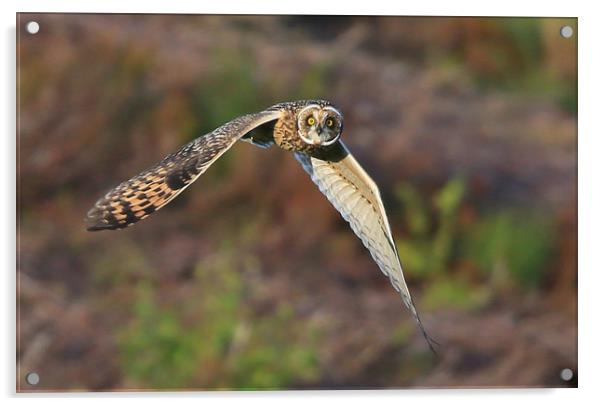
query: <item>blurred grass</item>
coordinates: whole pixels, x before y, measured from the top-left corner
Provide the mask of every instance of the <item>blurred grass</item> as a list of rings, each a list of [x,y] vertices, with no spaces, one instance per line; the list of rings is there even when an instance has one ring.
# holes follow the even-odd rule
[[[535,289],[540,287],[553,252],[556,232],[554,226],[548,218],[536,213],[532,213],[528,210],[520,211],[507,209],[500,212],[485,216],[467,230],[464,241],[463,248],[465,257],[473,261],[482,270],[492,275],[499,284],[513,283],[526,289]]]
[[[245,286],[239,273],[244,271],[236,263],[254,263],[250,257],[245,260],[235,259],[233,250],[224,246],[214,257],[198,264],[194,276],[194,301],[169,305],[158,302],[156,290],[161,289],[144,280],[140,281],[136,289],[133,307],[134,318],[130,324],[117,334],[123,371],[136,387],[162,388],[166,389],[200,387],[255,389],[277,389],[314,381],[318,376],[316,348],[317,340],[316,330],[300,322],[289,305],[281,304],[266,314],[256,315],[247,304],[252,295]]]
[[[515,286],[529,291],[540,288],[553,253],[556,233],[555,226],[548,215],[532,213],[530,209],[506,208],[481,216],[475,221],[461,224],[459,212],[465,193],[465,182],[463,176],[452,179],[434,194],[430,205],[426,204],[426,200],[414,187],[407,183],[399,184],[395,192],[404,209],[407,222],[407,236],[398,241],[398,250],[409,278],[428,281],[423,300],[427,308],[453,307],[465,310],[475,309],[484,306],[492,297],[492,289],[485,284],[493,284],[495,288],[506,288]]]
[[[469,311],[478,309],[486,305],[491,298],[490,291],[484,286],[480,286],[458,278],[454,279],[447,277],[441,277],[429,286],[425,291],[423,301],[426,310],[434,310],[442,308],[447,309],[452,308],[464,311]]]
[[[252,57],[243,51],[239,50],[232,51],[224,48],[217,51],[212,57],[213,63],[212,68],[205,77],[199,79],[191,98],[193,115],[202,118],[197,128],[193,128],[189,135],[190,139],[196,138],[199,134],[204,134],[211,131],[238,116],[263,109],[270,101],[269,95],[262,91],[266,85],[255,75],[253,70],[247,68],[254,64]]]
[[[419,277],[426,277],[430,274],[439,274],[443,272],[449,267],[454,243],[457,238],[456,233],[458,212],[464,193],[464,181],[460,178],[449,181],[435,196],[430,206],[426,204],[424,199],[410,183],[403,183],[397,186],[396,193],[406,213],[404,217],[408,223],[409,238],[398,241],[398,251],[410,273]]]

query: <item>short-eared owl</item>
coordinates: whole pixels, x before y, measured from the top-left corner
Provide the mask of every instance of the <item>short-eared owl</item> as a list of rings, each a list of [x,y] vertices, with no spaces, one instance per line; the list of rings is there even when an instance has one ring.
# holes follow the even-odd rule
[[[417,322],[432,350],[432,340],[427,334],[418,315],[405,282],[400,261],[385,210],[377,186],[354,158],[340,139],[343,128],[343,115],[332,103],[321,100],[305,100],[277,104],[261,112],[241,116],[183,146],[178,152],[169,155],[156,165],[119,185],[102,197],[88,213],[86,220],[90,231],[125,228],[145,218],[168,203],[192,183],[239,139],[267,149],[274,144],[285,150],[291,151],[322,192],[350,225],[352,229],[368,249],[381,270],[388,277]]]

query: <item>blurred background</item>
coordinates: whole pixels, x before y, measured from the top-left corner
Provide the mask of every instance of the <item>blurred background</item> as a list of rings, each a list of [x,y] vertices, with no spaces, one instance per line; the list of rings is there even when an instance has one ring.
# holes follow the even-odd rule
[[[226,389],[570,386],[577,385],[576,311],[577,248],[576,233],[576,38],[561,38],[560,27],[569,23],[576,30],[577,19],[498,18],[20,14],[18,25],[18,389],[25,390]],[[237,116],[280,102],[305,98],[328,98],[346,114],[344,141],[381,188],[410,288],[427,329],[440,343],[438,358],[433,356],[400,299],[357,238],[288,152],[238,143],[178,199],[153,216],[124,231],[89,233],[84,229],[84,214],[104,192],[155,163],[183,144]],[[31,36],[23,28],[30,19],[40,22],[40,33]],[[24,376],[33,370],[41,376],[37,387],[26,385]],[[567,383],[559,378],[562,368],[572,368],[575,376]]]

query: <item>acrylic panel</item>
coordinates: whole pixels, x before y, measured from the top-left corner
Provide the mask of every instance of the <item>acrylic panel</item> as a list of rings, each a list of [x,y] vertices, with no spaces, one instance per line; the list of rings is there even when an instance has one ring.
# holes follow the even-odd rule
[[[60,391],[352,389],[368,388],[577,387],[577,18],[505,18],[467,17],[40,14],[17,14],[17,391]]]

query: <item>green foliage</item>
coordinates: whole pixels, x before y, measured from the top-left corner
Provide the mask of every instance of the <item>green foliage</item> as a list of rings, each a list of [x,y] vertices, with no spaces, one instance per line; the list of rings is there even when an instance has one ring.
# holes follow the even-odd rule
[[[502,90],[519,97],[536,97],[553,101],[571,113],[577,112],[576,69],[570,67],[570,60],[574,60],[576,50],[569,40],[565,40],[560,37],[557,28],[565,24],[576,25],[576,19],[565,19],[510,17],[466,21],[466,26],[459,25],[474,35],[468,35],[462,39],[462,45],[444,50],[438,49],[434,54],[438,57],[430,63],[438,63],[442,70],[458,70],[469,73],[470,78],[477,87],[488,92]],[[551,25],[556,28],[549,31],[545,25]]]
[[[91,274],[93,283],[100,289],[110,289],[126,283],[129,278],[138,277],[147,277],[152,274],[152,266],[147,259],[148,257],[138,244],[124,236],[120,241],[120,244],[113,247],[108,252],[104,247],[97,250],[90,254]]]
[[[516,45],[517,52],[523,65],[530,67],[530,68],[539,64],[541,60],[543,51],[541,29],[541,21],[536,18],[501,18],[497,20],[505,33],[509,36],[509,41]]]
[[[136,301],[133,307],[134,319],[118,336],[123,371],[127,377],[142,387],[171,388],[199,387],[265,389],[289,387],[293,383],[316,380],[318,376],[316,353],[314,349],[315,331],[297,320],[291,308],[284,305],[265,315],[255,316],[245,302],[250,299],[238,269],[239,262],[228,252],[220,252],[214,259],[204,261],[196,267],[193,300],[180,301],[175,304],[168,305],[157,302],[157,288],[147,283],[139,283],[136,293]],[[243,259],[242,264],[252,262]]]
[[[126,376],[142,387],[173,388],[182,388],[189,384],[196,371],[196,366],[191,360],[202,358],[202,347],[199,343],[200,337],[198,327],[185,331],[175,312],[163,309],[155,303],[153,287],[148,283],[140,283],[136,291],[137,299],[134,308],[135,318],[125,331],[120,334],[118,341],[122,355],[121,359],[123,370]]]
[[[193,89],[191,101],[193,111],[199,119],[198,127],[193,129],[188,138],[193,138],[210,131],[238,116],[265,108],[265,102],[262,98],[263,92],[263,84],[256,78],[254,70],[249,68],[255,65],[251,57],[240,50],[232,51],[225,50],[217,50],[213,58],[215,62],[214,69],[210,74],[200,79],[197,87]]]
[[[526,289],[539,288],[545,273],[546,265],[553,252],[555,230],[549,217],[539,216],[516,209],[496,212],[472,223],[459,224],[458,213],[465,191],[464,181],[460,177],[449,181],[442,189],[435,193],[431,205],[409,184],[401,184],[396,191],[404,209],[408,233],[405,239],[398,241],[398,250],[408,276],[427,280],[423,301],[426,308],[451,307],[468,310],[485,306],[492,296],[492,289],[514,284]],[[492,282],[484,285],[485,280]]]
[[[551,73],[550,67],[542,66],[542,62],[547,58],[544,46],[544,24],[542,19],[532,18],[505,18],[499,20],[504,33],[509,37],[508,42],[515,45],[510,56],[514,64],[510,66],[502,86],[517,93],[536,94],[555,101],[560,106],[571,112],[576,114],[577,104],[576,81],[566,78],[561,78]],[[558,33],[554,32],[555,41],[562,41]],[[559,52],[557,49],[548,49],[547,53]]]
[[[406,183],[399,185],[396,192],[406,211],[406,216],[408,223],[409,238],[402,240],[398,242],[398,251],[406,266],[406,271],[413,275],[424,277],[430,274],[444,272],[450,262],[457,231],[457,215],[465,190],[463,178],[457,178],[449,181],[434,197],[432,205],[427,205],[419,194],[410,184]],[[434,231],[430,217],[432,209],[435,213],[433,223],[438,224]]]
[[[489,296],[489,291],[482,287],[472,285],[460,279],[456,280],[449,276],[456,246],[461,239],[462,231],[458,224],[458,212],[465,193],[465,183],[463,178],[459,177],[449,181],[434,195],[431,205],[427,205],[416,189],[408,184],[403,184],[398,187],[397,194],[399,198],[403,203],[408,223],[409,238],[402,240],[398,243],[398,251],[405,264],[405,271],[410,275],[423,279],[427,279],[431,282],[426,286],[423,301],[426,308],[450,307],[468,310],[480,307],[487,303]]]
[[[444,278],[429,286],[426,290],[423,299],[423,303],[426,309],[434,309],[442,307],[460,309],[466,311],[481,307],[487,303],[490,297],[490,291],[482,286],[476,286],[460,279]]]
[[[439,214],[439,225],[433,243],[433,252],[435,264],[436,271],[442,271],[451,258],[453,245],[456,234],[458,211],[465,192],[465,184],[463,179],[456,178],[449,181],[435,197],[434,202]]]
[[[296,90],[297,98],[302,99],[308,99],[327,98],[332,91],[332,90],[328,85],[328,77],[332,63],[324,62],[321,63],[317,63],[309,67],[303,76]]]
[[[404,322],[399,325],[394,331],[391,337],[392,343],[396,346],[402,347],[408,344],[408,343],[412,337],[412,335],[415,331],[414,328],[415,328],[414,324],[408,322]]]
[[[208,132],[239,116],[264,109],[271,101],[265,90],[265,84],[258,79],[256,73],[251,67],[255,66],[251,56],[240,50],[231,51],[226,49],[219,49],[212,57],[214,61],[213,69],[206,75],[200,78],[197,85],[189,93],[187,100],[192,114],[197,120],[192,122],[184,136],[183,142],[188,141]],[[229,154],[212,165],[211,177],[218,179],[227,177],[230,171],[232,160]]]
[[[480,268],[493,274],[496,280],[504,282],[513,281],[527,288],[534,288],[538,287],[543,277],[548,260],[553,252],[553,248],[555,231],[551,222],[544,217],[511,211],[504,211],[484,218],[468,230],[464,244],[464,252],[466,257],[473,260]]]

